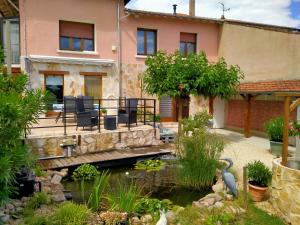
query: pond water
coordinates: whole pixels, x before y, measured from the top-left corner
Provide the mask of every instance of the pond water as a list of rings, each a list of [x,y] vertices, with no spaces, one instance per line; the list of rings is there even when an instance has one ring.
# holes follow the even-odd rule
[[[148,172],[141,170],[135,170],[133,165],[129,166],[118,167],[110,168],[108,169],[111,174],[110,183],[111,191],[113,191],[113,187],[117,186],[120,182],[125,185],[134,182],[141,188],[142,186],[143,194],[147,195],[152,198],[157,198],[161,200],[166,199],[170,199],[175,205],[185,206],[192,203],[194,201],[198,200],[202,197],[211,192],[211,190],[195,191],[182,187],[176,184],[176,178],[175,173],[176,165],[176,161],[166,161],[166,164],[161,170]],[[65,189],[71,191],[72,196],[74,201],[79,202],[81,201],[80,186],[79,182],[72,181],[71,179],[62,181]],[[93,182],[86,182],[85,189],[85,199],[87,199],[90,194]],[[104,169],[99,169],[100,171]]]

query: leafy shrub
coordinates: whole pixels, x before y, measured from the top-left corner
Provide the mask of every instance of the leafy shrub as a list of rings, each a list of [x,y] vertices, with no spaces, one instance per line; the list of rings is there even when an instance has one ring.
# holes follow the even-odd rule
[[[50,216],[51,225],[80,225],[87,224],[87,222],[91,214],[89,210],[86,206],[82,205],[80,205],[70,202],[66,202],[62,204],[61,204],[51,217]]]
[[[209,125],[210,119],[212,119],[212,116],[205,111],[202,111],[188,118],[182,119],[182,125],[184,134],[185,133],[189,132],[189,131],[193,133],[196,131],[198,131],[204,129]]]
[[[266,132],[268,136],[271,141],[280,142],[282,142],[283,138],[283,131],[284,121],[282,117],[279,117],[271,119],[270,120],[266,122],[265,127]]]
[[[272,173],[268,167],[263,163],[261,161],[255,160],[255,161],[248,163],[248,179],[251,184],[257,185],[262,187],[266,187],[271,183],[272,177]]]
[[[218,225],[216,224],[229,225],[234,224],[235,220],[235,218],[232,214],[226,213],[222,213],[224,214],[215,214],[208,216],[209,217],[205,220],[204,225]]]
[[[28,81],[28,77],[23,74],[16,76],[7,75],[3,71],[3,64],[0,62],[0,144],[0,205],[4,203],[7,200],[14,190],[16,172],[17,174],[22,166],[28,167],[30,168],[34,163],[34,159],[27,146],[23,143],[22,138],[24,135],[25,127],[27,131],[33,123],[37,122],[40,113],[42,113],[44,108],[44,95],[41,90],[29,90],[27,87]],[[2,50],[0,50],[0,61],[3,62],[3,57]]]
[[[107,171],[100,173],[100,176],[97,176],[95,179],[91,194],[89,198],[88,204],[92,209],[92,210],[96,211],[100,208],[100,204],[102,200],[104,197],[104,193],[109,185],[110,173]]]
[[[49,195],[45,192],[41,192],[39,193],[35,193],[33,197],[31,198],[30,199],[28,203],[27,204],[27,208],[33,209],[34,210],[40,208],[41,205],[45,204],[49,204],[51,201],[51,199]]]
[[[187,136],[181,139],[181,141],[183,148],[179,155],[179,162],[181,166],[178,169],[178,182],[183,185],[196,190],[200,190],[204,188],[210,187],[213,183],[218,163],[219,156],[223,150],[224,146],[223,140],[218,136],[214,134],[207,132],[196,132],[191,136]]]
[[[200,209],[198,209],[194,207],[188,206],[183,211],[179,212],[178,216],[178,224],[185,225],[197,225],[202,224],[201,217],[199,210]]]
[[[110,195],[109,194],[108,199],[110,210],[122,212],[129,212],[127,213],[134,212],[136,209],[136,203],[141,194],[141,189],[134,184],[135,183],[130,183],[130,185],[129,186],[121,183],[118,183],[116,190],[112,191]]]
[[[96,167],[92,165],[88,164],[83,164],[76,168],[72,175],[72,179],[76,181],[79,180],[91,180],[93,179],[100,174]]]
[[[135,164],[135,169],[139,170],[152,171],[159,171],[165,164],[166,163],[159,159],[147,159],[149,160],[144,160],[139,162]]]
[[[166,199],[165,199],[161,201],[159,199],[143,197],[143,198],[137,200],[136,204],[136,208],[135,212],[141,214],[157,214],[161,210],[167,211],[172,208],[173,204],[170,200]]]

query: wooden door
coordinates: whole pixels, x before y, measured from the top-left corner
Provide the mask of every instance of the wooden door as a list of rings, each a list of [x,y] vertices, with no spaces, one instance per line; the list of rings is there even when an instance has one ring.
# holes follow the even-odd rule
[[[85,94],[86,96],[90,96],[97,100],[102,98],[102,80],[101,76],[85,76]]]

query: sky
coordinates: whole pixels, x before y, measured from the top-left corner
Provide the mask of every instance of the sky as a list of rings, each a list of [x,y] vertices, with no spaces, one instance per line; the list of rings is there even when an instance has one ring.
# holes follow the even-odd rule
[[[222,14],[222,8],[219,2],[224,3],[226,8],[230,8],[230,10],[225,13],[225,17],[229,19],[236,19],[250,22],[254,22],[291,27],[300,28],[300,0],[196,0],[196,16],[216,18],[220,18]],[[171,13],[173,12],[172,5],[177,3],[177,13],[188,13],[188,6],[189,0],[132,0],[127,6],[127,8],[151,11]]]

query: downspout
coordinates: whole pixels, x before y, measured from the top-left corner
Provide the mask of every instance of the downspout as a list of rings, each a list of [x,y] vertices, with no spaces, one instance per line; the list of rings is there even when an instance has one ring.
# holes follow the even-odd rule
[[[121,24],[120,11],[120,0],[118,0],[117,11],[117,23],[118,41],[118,53],[117,57],[118,63],[118,67],[119,85],[119,97],[123,97],[122,88],[123,79],[122,81],[121,58],[121,27],[120,22]]]

